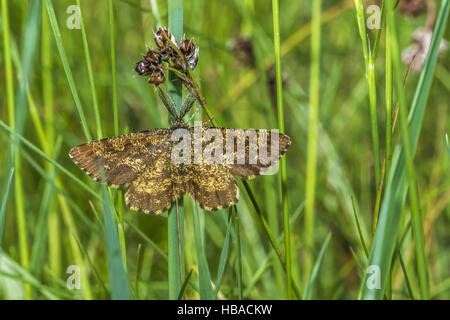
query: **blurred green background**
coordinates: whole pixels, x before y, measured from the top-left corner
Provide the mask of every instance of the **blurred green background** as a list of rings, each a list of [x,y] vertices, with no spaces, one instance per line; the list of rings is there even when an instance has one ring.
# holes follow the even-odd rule
[[[102,187],[78,169],[68,156],[68,150],[86,140],[64,66],[70,67],[76,92],[93,139],[98,137],[94,106],[97,101],[103,137],[115,136],[113,73],[111,62],[109,0],[81,0],[81,8],[95,88],[91,87],[82,30],[68,28],[66,24],[73,13],[67,10],[76,0],[60,0],[52,2],[67,60],[62,61],[45,5],[36,5],[34,1],[2,1],[0,59],[0,119],[100,196],[95,196],[23,142],[16,150],[16,139],[0,128],[0,167],[7,169],[16,158],[14,176],[9,184],[10,170],[0,170],[0,226],[5,230],[0,235],[0,298],[108,299],[111,295],[111,283],[108,279],[107,245],[103,225]],[[314,226],[312,242],[306,245],[304,221],[310,68],[310,44],[312,1],[280,0],[280,22],[285,130],[293,142],[286,155],[288,203],[291,220],[292,271],[294,281],[302,293],[307,289],[312,267],[327,236],[331,233],[331,239],[322,259],[309,297],[317,299],[357,299],[367,262],[355,220],[355,208],[366,244],[370,247],[376,194],[368,93],[363,53],[353,1],[323,1],[322,9],[320,65],[320,93]],[[269,0],[185,1],[183,8],[184,31],[200,49],[200,58],[195,73],[217,125],[232,128],[278,128],[275,79],[272,4]],[[445,53],[438,59],[414,163],[423,219],[431,299],[450,298],[450,206],[449,150],[444,138],[449,129],[450,61]],[[214,289],[219,267],[224,267],[218,299],[286,299],[285,274],[245,190],[240,183],[241,195],[237,208],[240,229],[231,228],[227,259],[220,260],[227,234],[228,210],[198,213],[205,254]],[[168,115],[151,86],[133,70],[149,46],[154,48],[153,33],[160,25],[167,26],[168,4],[161,0],[113,0],[114,30],[119,134],[168,126]],[[131,289],[131,297],[137,299],[168,299],[167,215],[151,216],[128,210],[123,202],[122,193],[111,190],[112,202],[118,215],[120,252]],[[401,263],[396,255],[391,270],[387,297],[397,299],[419,298],[415,251],[409,221],[409,200],[403,205]],[[283,218],[279,189],[279,176],[260,176],[248,182],[278,244],[283,249]],[[186,195],[184,203],[184,266],[186,273],[193,269],[184,298],[199,299],[198,252],[194,235],[192,200]],[[381,158],[385,153],[385,36],[383,30],[375,69]],[[401,51],[411,45],[413,32],[426,24],[426,11],[414,18],[397,11],[396,16],[399,44]],[[66,285],[69,265],[80,266],[81,289],[69,290]],[[408,77],[405,90],[408,108],[413,98],[420,72],[413,70]],[[8,80],[14,91],[14,120],[9,109]],[[402,141],[398,124],[393,136],[394,146]],[[369,29],[368,34],[372,45],[377,32]],[[5,8],[9,16],[9,31],[5,30]],[[8,50],[11,57],[12,70],[8,71]],[[406,73],[408,65],[402,65],[402,74]],[[443,38],[450,39],[448,27]]]

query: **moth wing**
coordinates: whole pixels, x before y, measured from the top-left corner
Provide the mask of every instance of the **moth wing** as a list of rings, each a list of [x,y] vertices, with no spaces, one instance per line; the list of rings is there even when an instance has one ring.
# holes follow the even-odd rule
[[[229,207],[237,203],[239,196],[239,190],[233,177],[224,166],[216,164],[209,164],[203,163],[196,165],[197,164],[188,165],[187,170],[189,179],[187,191],[202,208],[209,211],[213,211]]]
[[[160,155],[169,148],[170,142],[170,129],[154,129],[135,133],[127,134],[116,137],[97,140],[87,142],[71,149],[69,154],[74,163],[84,171],[92,178],[99,182],[102,178],[103,170],[107,184],[114,187],[117,187],[132,183],[140,173],[145,171],[147,167],[151,166]]]
[[[280,158],[287,150],[291,143],[290,137],[277,131],[278,130],[270,130],[213,128],[203,127],[202,139],[202,150],[206,151],[207,146],[215,142],[221,145],[223,159],[220,164],[226,167],[232,175],[245,179],[251,179],[261,174],[277,163]],[[219,130],[221,133],[222,141],[215,141],[216,138],[209,138],[215,134],[208,135],[206,132],[211,130]],[[194,142],[195,136],[193,132],[192,134]],[[204,154],[209,155],[208,151]],[[191,130],[195,130],[194,126]]]
[[[125,195],[125,202],[130,209],[150,214],[158,214],[167,211],[171,206],[175,199],[182,195],[182,192],[178,192],[174,189],[173,174],[173,166],[171,160],[170,147],[168,147],[151,164],[145,167],[144,171],[140,172],[130,185]]]

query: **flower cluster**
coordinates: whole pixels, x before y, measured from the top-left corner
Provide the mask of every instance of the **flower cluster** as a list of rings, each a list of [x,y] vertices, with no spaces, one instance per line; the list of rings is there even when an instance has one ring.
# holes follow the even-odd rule
[[[156,50],[149,49],[143,60],[137,62],[135,70],[142,76],[149,76],[148,82],[157,85],[165,82],[165,77],[164,70],[168,67],[177,69],[182,73],[186,73],[186,69],[189,68],[193,70],[197,65],[199,57],[199,50],[195,45],[193,39],[186,39],[183,35],[183,39],[178,44],[174,36],[166,28],[160,28],[154,35],[154,40],[157,46]],[[164,64],[166,63],[167,67]]]

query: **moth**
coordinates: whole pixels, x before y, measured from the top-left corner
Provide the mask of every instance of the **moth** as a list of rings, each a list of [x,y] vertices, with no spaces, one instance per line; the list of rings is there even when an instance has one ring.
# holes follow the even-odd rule
[[[237,203],[239,196],[239,190],[234,177],[248,179],[258,176],[277,162],[290,146],[291,140],[287,135],[267,130],[253,130],[218,128],[203,126],[189,126],[182,120],[198,98],[195,94],[187,94],[178,113],[173,102],[160,88],[159,94],[162,101],[174,120],[169,128],[160,128],[87,142],[71,149],[69,154],[74,163],[96,181],[104,179],[110,187],[126,187],[125,202],[130,209],[150,214],[157,214],[167,211],[176,199],[188,193],[204,210],[213,211],[229,207]]]

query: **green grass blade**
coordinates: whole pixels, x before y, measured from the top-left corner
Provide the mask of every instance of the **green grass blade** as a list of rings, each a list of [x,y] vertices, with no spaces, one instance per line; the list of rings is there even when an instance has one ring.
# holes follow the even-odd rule
[[[193,272],[193,269],[191,269],[185,279],[183,283],[179,293],[178,296],[177,300],[181,300],[183,297],[184,293],[186,289]]]
[[[408,185],[412,224],[414,239],[416,253],[417,269],[419,280],[421,295],[421,299],[429,299],[428,269],[426,259],[425,245],[423,225],[418,188],[415,176],[416,176],[413,162],[414,154],[411,146],[410,135],[408,128],[406,98],[403,88],[400,64],[400,52],[398,46],[397,36],[394,17],[394,8],[388,8],[388,18],[392,46],[392,58],[395,69],[394,77],[397,94],[399,98],[399,111],[401,131],[402,138],[408,179]],[[432,72],[430,77],[434,77]]]
[[[92,221],[85,215],[84,211],[80,208],[76,202],[72,200],[70,196],[61,188],[60,183],[56,180],[49,174],[47,174],[43,168],[39,166],[35,160],[24,150],[22,148],[21,152],[21,156],[29,163],[32,168],[36,170],[43,179],[47,182],[51,184],[53,190],[63,197],[63,198],[73,210],[74,210],[78,217],[80,222],[82,222],[93,232],[99,234],[99,231],[96,225],[92,223]]]
[[[391,171],[388,178],[387,185],[381,208],[377,229],[371,250],[368,266],[377,266],[381,270],[380,279],[380,288],[369,288],[366,284],[368,277],[367,273],[363,279],[362,286],[362,299],[382,299],[390,270],[390,266],[396,242],[402,207],[406,194],[408,186],[408,180],[405,164],[404,148],[397,148],[394,153]],[[445,29],[448,16],[450,9],[450,0],[443,0],[442,4],[437,18],[429,51],[418,83],[409,116],[409,132],[411,147],[411,156],[415,152],[419,136],[433,77],[439,46]],[[387,7],[387,14],[394,14],[389,12],[393,9]]]
[[[329,233],[323,244],[318,256],[311,273],[306,290],[305,291],[303,299],[308,300],[310,296],[312,289],[318,274],[321,265],[330,241],[331,237],[331,233]]]
[[[119,135],[119,126],[118,105],[117,82],[116,52],[115,37],[115,29],[114,10],[114,6],[112,0],[109,0],[108,3],[109,12],[110,40],[111,62],[112,86],[113,98],[112,96],[113,106],[114,128],[114,135],[117,136]]]
[[[78,112],[84,133],[87,140],[92,140],[81,103],[72,73],[70,67],[65,49],[62,40],[60,31],[54,10],[51,0],[45,0],[46,5],[49,18],[54,35],[57,46],[61,60],[71,92]]]
[[[312,254],[314,247],[314,230],[316,191],[317,146],[318,142],[319,106],[320,84],[320,58],[321,36],[321,0],[314,0],[312,6],[312,21],[311,44],[310,55],[311,59],[309,87],[309,114],[308,131],[307,154],[306,167],[305,222],[305,244],[309,252],[306,256],[304,275],[309,275],[312,267]]]
[[[184,279],[183,274],[184,262],[184,217],[183,202],[181,198],[178,202],[169,209],[168,224],[168,245],[169,293],[169,299],[177,299],[179,293]],[[168,28],[178,42],[182,38],[183,30],[183,0],[168,0]],[[177,76],[169,72],[169,82],[168,87],[171,98],[175,101],[178,113],[180,111],[182,98],[182,84]]]
[[[168,259],[168,257],[162,249],[152,240],[148,237],[134,224],[129,220],[128,219],[124,219],[124,220],[131,228],[135,230],[135,232],[143,238],[150,246],[154,248],[157,253],[165,260],[167,261]]]
[[[258,204],[253,192],[250,187],[247,181],[242,180],[242,184],[248,195],[250,199],[251,203],[254,208],[258,218],[260,221],[268,238],[270,243],[276,254],[281,264],[286,272],[286,261],[276,240],[270,229],[267,221]],[[301,298],[300,292],[296,285],[292,279],[292,286],[297,299]]]
[[[26,7],[27,13],[27,19],[24,25],[21,47],[22,53],[21,68],[15,102],[13,102],[14,114],[14,123],[11,123],[12,128],[18,132],[22,132],[25,125],[27,110],[27,93],[29,89],[29,80],[33,72],[35,65],[34,60],[36,57],[37,45],[37,41],[39,37],[41,18],[41,1],[36,2],[32,2],[30,6]],[[29,271],[29,253],[28,230],[28,220],[25,215],[25,204],[26,198],[23,185],[24,175],[22,168],[20,154],[20,145],[17,144],[13,149],[14,155],[15,181],[14,185],[15,197],[15,209],[17,220],[17,233],[19,241],[19,248],[21,264],[25,270]],[[2,2],[2,13],[4,20],[4,43],[6,44],[8,40],[10,31],[9,29],[8,6],[7,1]],[[31,299],[31,286],[25,283],[25,299]],[[10,49],[11,43],[10,41],[5,49],[5,55],[10,55]],[[8,98],[8,104],[10,104],[10,99]],[[7,77],[12,76],[7,73]],[[7,63],[11,63],[10,59]]]
[[[242,275],[242,257],[241,244],[240,223],[238,213],[236,207],[237,206],[234,206],[235,230],[236,240],[235,238],[236,244],[236,249],[237,253],[236,266],[237,270],[236,271],[237,275],[238,289],[238,299],[241,300],[243,299]]]
[[[125,272],[119,240],[116,220],[114,216],[113,210],[107,189],[103,186],[103,211],[105,230],[106,245],[108,268],[109,281],[111,290],[111,298],[114,300],[120,299],[121,300],[127,300],[131,299],[131,295],[130,290],[127,273]]]
[[[358,215],[356,209],[354,201],[354,199],[353,197],[351,198],[352,202],[353,210],[356,224],[360,241],[366,257],[368,257],[369,253],[364,238],[361,227]]]
[[[135,292],[136,300],[139,300],[140,295],[139,292],[139,283],[142,265],[142,247],[141,243],[138,244],[137,253],[136,271],[135,282]]]
[[[284,157],[279,161],[280,168],[281,194],[283,213],[284,230],[285,238],[285,252],[286,270],[287,298],[292,299],[292,264],[290,238],[289,213],[287,193],[287,175],[286,158]],[[283,94],[281,67],[281,51],[280,38],[279,15],[279,0],[272,0],[273,25],[275,58],[276,77],[277,99],[278,121],[278,126],[281,133],[285,133],[284,126]]]
[[[216,286],[214,296],[216,298],[219,291],[222,280],[222,279],[227,262],[228,258],[230,239],[231,235],[232,223],[232,209],[230,209],[229,214],[230,212],[229,216],[225,238],[224,245],[223,245],[219,261],[219,265],[217,275]]]
[[[8,199],[8,196],[10,191],[12,180],[14,173],[14,168],[12,168],[4,186],[3,193],[2,200],[0,208],[0,248],[2,247],[3,237],[6,221],[6,211]]]
[[[205,300],[209,300],[214,299],[213,289],[211,285],[211,277],[206,257],[204,243],[204,229],[200,225],[199,210],[194,202],[194,207],[193,211],[194,215],[193,219],[194,221],[194,231],[195,241],[197,256],[198,269],[199,277],[199,281],[200,299]]]
[[[53,159],[49,157],[41,150],[29,141],[19,134],[13,130],[7,125],[2,121],[0,119],[0,126],[8,132],[13,136],[17,138],[23,143],[44,159],[49,162],[56,167],[70,178],[76,182],[87,191],[92,195],[98,199],[102,199],[101,198],[98,193],[84,183],[63,166],[57,162]]]
[[[87,261],[89,267],[92,271],[95,277],[100,284],[103,291],[105,295],[109,295],[109,291],[107,288],[105,283],[101,277],[97,269],[92,261],[92,260],[86,250],[85,247],[83,247],[78,238],[75,237],[75,240],[81,253]]]
[[[384,20],[385,14],[386,5],[385,4],[386,0],[383,0],[382,3],[381,13],[380,22],[380,27],[377,31],[376,37],[374,43],[373,50],[373,54],[372,54],[374,62],[376,59],[378,54],[379,46],[380,41],[382,32],[383,31],[382,24]]]
[[[391,42],[388,27],[386,24],[386,73],[385,77],[386,85],[385,84],[386,94],[385,100],[386,106],[386,144],[385,167],[385,176],[388,177],[389,175],[392,159],[392,115],[393,109],[392,111],[393,102],[392,104],[393,92],[393,78],[392,61]],[[383,1],[383,5],[385,8],[384,3],[385,1]]]
[[[48,18],[46,5],[43,2],[42,9],[41,53],[42,75],[42,101],[44,108],[44,115],[45,141],[41,142],[43,150],[48,154],[53,154],[53,143],[55,140],[55,110],[54,93],[53,60],[55,56],[53,52],[53,47],[50,23]],[[60,275],[62,272],[62,249],[60,223],[60,216],[56,210],[50,210],[48,221],[48,229],[53,231],[48,233],[48,238],[49,266],[51,274]],[[48,162],[47,167],[47,172],[52,171],[52,166]],[[50,199],[50,206],[52,206],[53,201]]]
[[[83,46],[88,75],[93,105],[95,121],[96,125],[97,133],[97,139],[103,138],[103,133],[100,118],[100,114],[97,96],[94,75],[89,48],[86,31],[84,24],[83,13],[82,15],[80,0],[76,0],[77,5],[80,9],[80,16],[79,14],[81,32],[82,36]]]
[[[37,228],[37,234],[33,242],[33,247],[31,256],[30,269],[31,273],[37,277],[41,274],[43,261],[45,254],[46,247],[48,234],[48,220],[49,214],[52,195],[54,191],[54,185],[52,182],[55,178],[55,168],[56,167],[52,166],[48,175],[50,179],[46,182],[43,195],[38,217]],[[54,156],[56,160],[59,153],[61,144],[61,139],[57,140],[55,148],[55,154]]]
[[[40,290],[40,291],[44,297],[51,300],[57,299],[59,298],[49,291],[48,288],[44,286],[24,268],[18,264],[9,256],[2,250],[0,248],[0,285],[7,279],[5,279],[9,274],[13,278],[20,279],[23,283],[36,288]],[[16,299],[23,299],[23,297],[16,297]],[[9,270],[13,272],[13,274],[4,271],[9,271]]]
[[[354,0],[356,11],[358,26],[359,31],[362,43],[365,65],[366,77],[369,93],[369,103],[373,149],[373,153],[375,174],[375,193],[380,181],[381,173],[379,149],[379,137],[378,128],[376,92],[375,71],[375,64],[374,57],[370,51],[369,46],[369,40],[367,36],[364,11],[362,0]]]

